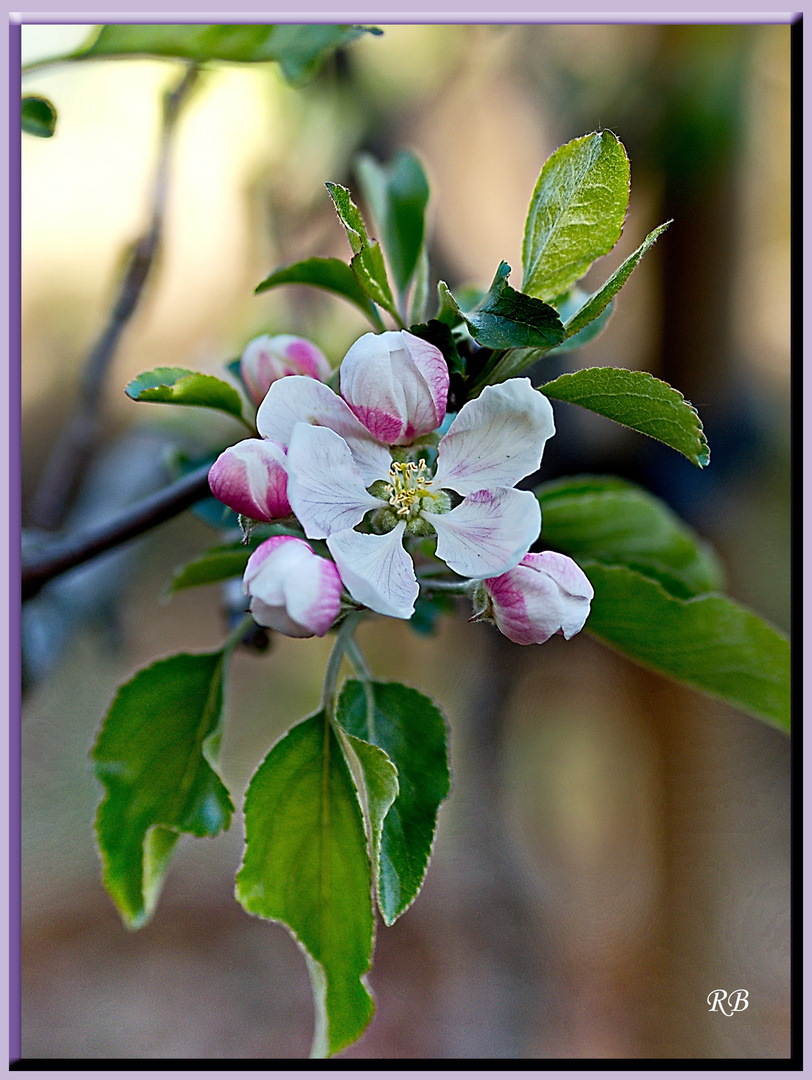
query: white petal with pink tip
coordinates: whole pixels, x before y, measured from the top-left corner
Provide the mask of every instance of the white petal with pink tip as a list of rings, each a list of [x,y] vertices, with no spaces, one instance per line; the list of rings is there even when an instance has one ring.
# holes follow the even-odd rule
[[[356,601],[381,614],[404,619],[411,618],[419,589],[411,558],[403,546],[405,523],[400,523],[388,533],[382,535],[357,533],[352,529],[332,534],[326,542],[335,561],[345,586]]]
[[[367,511],[388,505],[367,492],[360,471],[346,442],[331,429],[300,423],[294,427],[287,458],[289,474],[288,493],[290,504],[308,536],[312,538],[324,538],[335,532],[350,528],[359,523]]]
[[[552,407],[548,399],[532,387],[529,379],[512,379],[503,383],[486,387],[479,397],[465,404],[440,442],[435,486],[450,488],[462,496],[479,490],[511,486],[538,469],[546,441],[555,431]]]
[[[541,514],[537,500],[532,493],[508,488],[498,488],[494,490],[474,492],[450,512],[441,515],[424,512],[422,516],[433,525],[438,536],[436,553],[451,569],[462,575],[473,578],[481,578],[499,575],[516,565],[537,538],[541,527]]]

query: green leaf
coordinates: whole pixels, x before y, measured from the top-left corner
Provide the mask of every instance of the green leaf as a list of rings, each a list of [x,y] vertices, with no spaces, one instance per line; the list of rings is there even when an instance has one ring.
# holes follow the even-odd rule
[[[214,547],[175,570],[173,577],[167,589],[170,594],[187,588],[207,585],[242,575],[252,553],[260,543],[272,536],[292,536],[304,540],[304,535],[300,529],[276,523],[261,522],[254,527],[250,538]],[[309,541],[316,551],[321,551],[320,541]]]
[[[44,138],[52,137],[55,132],[57,117],[56,109],[46,98],[30,95],[22,97],[21,108],[21,116],[22,132]]]
[[[582,278],[593,262],[613,249],[621,234],[629,197],[630,168],[624,147],[611,132],[601,131],[573,140],[555,151],[543,167],[532,196],[525,225],[522,254],[524,273],[522,292],[550,301],[565,293],[575,281]]]
[[[651,231],[642,244],[621,265],[599,290],[592,294],[584,304],[565,324],[566,336],[570,338],[584,331],[587,326],[600,316],[625,283],[644,254],[672,222],[668,221]]]
[[[236,24],[217,25],[112,24],[103,26],[93,42],[71,56],[80,59],[128,55],[157,56],[184,59],[202,63],[212,60],[245,63],[277,61],[286,79],[293,84],[300,84],[315,75],[327,55],[353,41],[366,32],[380,34],[378,29],[351,25],[297,24],[285,25]]]
[[[380,231],[382,243],[391,267],[396,288],[402,293],[406,290],[416,269],[423,246],[425,229],[425,214],[429,196],[429,186],[420,161],[411,151],[403,150],[395,156],[388,166],[382,166],[369,154],[360,155],[356,166],[363,193],[370,207]]]
[[[248,426],[242,415],[242,402],[238,391],[228,383],[214,376],[181,368],[160,367],[140,374],[127,385],[125,392],[132,400],[139,401],[195,406],[203,406],[220,410],[236,417]]]
[[[358,283],[367,296],[387,311],[400,323],[400,318],[396,309],[387,276],[382,253],[377,241],[369,237],[362,216],[353,201],[348,190],[340,185],[328,182],[326,185],[339,217],[345,229],[353,254],[350,265]]]
[[[346,735],[358,760],[363,777],[370,828],[375,886],[377,891],[380,872],[380,860],[383,822],[398,793],[399,789],[397,770],[383,750],[368,742],[351,735]]]
[[[669,594],[659,583],[628,567],[584,562],[582,566],[596,590],[585,629],[638,662],[789,731],[790,723],[790,644],[785,636],[752,612],[724,596],[708,594],[684,600]]]
[[[719,591],[724,583],[722,567],[711,546],[701,539],[660,500],[643,489],[618,478],[584,476],[555,481],[535,489],[542,511],[542,536],[545,544],[580,561],[595,560],[606,563],[621,563],[659,581],[672,594],[685,598],[703,592]]]
[[[356,305],[371,321],[378,329],[384,326],[373,303],[359,284],[355,274],[349,265],[336,258],[313,257],[280,269],[271,274],[256,287],[255,293],[260,293],[282,284],[304,284],[322,288],[341,296]]]
[[[463,315],[473,337],[479,344],[492,349],[508,349],[526,347],[550,349],[564,340],[564,328],[555,309],[542,301],[514,290],[506,281],[511,267],[503,261],[499,266],[488,292],[473,311]]]
[[[464,322],[464,317],[461,308],[445,282],[441,280],[438,284],[439,309],[436,316],[436,320],[442,322],[452,330]]]
[[[274,745],[251,780],[245,799],[245,852],[236,885],[236,897],[248,912],[285,924],[308,955],[317,1015],[313,1056],[337,1052],[358,1039],[373,1015],[373,1002],[361,978],[369,969],[373,943],[373,919],[370,864],[358,794],[337,737],[322,711],[294,726]]]
[[[215,547],[175,571],[168,590],[173,593],[188,588],[211,584],[238,576],[242,576],[253,548],[240,542],[234,544]]]
[[[699,467],[707,466],[710,459],[710,452],[697,411],[679,392],[666,383],[645,372],[609,367],[583,369],[573,373],[568,373],[538,388],[547,397],[576,404],[658,440],[678,451]]]
[[[374,682],[369,684],[375,707],[369,710],[364,684],[350,679],[342,688],[337,714],[338,721],[349,734],[380,747],[398,770],[399,792],[384,820],[378,886],[379,906],[386,925],[391,925],[415,899],[425,877],[434,836],[439,805],[451,789],[446,745],[447,731],[442,715],[430,699],[412,689],[397,683]]]
[[[213,767],[223,708],[223,668],[225,656],[223,651],[210,654],[181,654],[158,662],[141,671],[120,689],[107,714],[92,754],[96,775],[106,788],[106,795],[97,813],[96,830],[104,867],[104,882],[126,923],[134,929],[144,924],[153,913],[171,852],[181,832],[210,837],[229,827],[233,807],[229,794]]]

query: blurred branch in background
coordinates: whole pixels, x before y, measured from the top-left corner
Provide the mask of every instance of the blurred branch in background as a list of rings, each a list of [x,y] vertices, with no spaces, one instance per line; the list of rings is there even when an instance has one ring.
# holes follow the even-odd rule
[[[85,471],[100,431],[99,413],[103,383],[121,337],[137,309],[160,246],[168,186],[170,154],[178,117],[197,80],[198,72],[196,65],[188,65],[180,83],[165,97],[158,161],[154,183],[151,220],[148,230],[135,244],[128,256],[127,268],[107,324],[90,353],[80,382],[78,400],[50,455],[27,514],[29,525],[50,531],[58,529],[63,522],[77,487]]]

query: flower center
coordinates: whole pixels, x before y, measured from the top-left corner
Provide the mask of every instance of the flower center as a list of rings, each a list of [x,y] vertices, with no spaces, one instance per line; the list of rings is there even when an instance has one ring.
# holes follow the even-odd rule
[[[392,463],[389,474],[389,482],[385,486],[385,491],[388,496],[388,501],[399,517],[408,519],[416,516],[421,509],[426,509],[440,497],[428,489],[434,486],[425,461],[422,457],[418,463],[410,461]],[[429,500],[428,507],[423,500]]]

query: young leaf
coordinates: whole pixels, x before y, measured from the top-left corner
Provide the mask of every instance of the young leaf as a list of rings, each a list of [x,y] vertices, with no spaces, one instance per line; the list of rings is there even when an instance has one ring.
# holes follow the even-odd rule
[[[579,405],[660,441],[678,451],[699,467],[707,466],[711,457],[701,422],[695,409],[675,388],[645,372],[609,367],[584,369],[563,375],[538,388],[546,397]]]
[[[355,274],[349,265],[336,258],[313,257],[279,269],[262,281],[255,289],[255,293],[260,293],[282,284],[304,284],[322,288],[345,298],[357,306],[370,320],[377,329],[383,329],[383,324],[376,308],[366,293],[359,284]]]
[[[251,780],[245,799],[245,852],[236,885],[236,897],[248,912],[285,924],[308,955],[317,1015],[313,1055],[334,1054],[358,1039],[373,1014],[373,1002],[362,980],[370,965],[373,942],[370,863],[358,794],[335,732],[322,711],[294,726],[274,745]]]
[[[283,25],[237,24],[214,25],[192,24],[171,25],[129,24],[109,24],[103,26],[91,44],[71,55],[73,59],[80,59],[126,55],[139,55],[181,58],[201,63],[213,60],[251,63],[277,61],[286,79],[297,86],[315,75],[327,55],[353,41],[365,32],[379,34],[381,30],[351,25],[297,24]]]
[[[659,226],[650,233],[638,249],[629,256],[599,290],[592,294],[579,310],[565,323],[566,337],[570,338],[584,331],[587,326],[600,316],[628,279],[645,252],[649,249],[671,222],[669,221]]]
[[[583,276],[594,261],[609,252],[620,237],[628,204],[630,171],[625,149],[611,132],[601,131],[576,139],[556,150],[543,167],[532,196],[525,225],[522,254],[524,273],[522,292],[550,301],[566,292],[574,282]]]
[[[756,615],[727,597],[707,594],[684,600],[671,595],[657,582],[628,567],[585,562],[582,566],[596,590],[585,629],[636,661],[789,731],[790,721],[790,646],[785,636]]]
[[[104,882],[126,923],[134,929],[144,924],[153,913],[170,855],[180,833],[211,837],[229,826],[233,807],[229,794],[213,767],[222,715],[224,652],[173,656],[145,668],[120,689],[107,714],[92,754],[96,775],[107,791],[97,815],[96,830],[104,867]]]
[[[233,386],[215,376],[179,368],[160,367],[140,374],[126,386],[125,392],[132,400],[193,406],[203,406],[220,410],[234,416],[250,427],[244,419],[242,413],[242,402],[239,394]]]
[[[492,349],[509,349],[525,347],[549,349],[560,343],[564,338],[564,328],[555,309],[542,301],[514,290],[506,283],[511,267],[503,261],[498,268],[488,293],[471,312],[463,315],[473,337],[479,344]]]
[[[626,565],[656,579],[670,592],[683,598],[700,593],[720,590],[724,585],[722,567],[709,544],[703,541],[662,502],[642,488],[614,477],[572,477],[543,485],[536,489],[542,511],[542,537],[545,544],[580,561],[585,559]]]
[[[53,136],[56,126],[57,116],[55,108],[46,98],[29,95],[22,98],[21,107],[21,123],[23,132],[39,137],[46,138]]]
[[[326,185],[339,217],[345,229],[353,254],[350,265],[358,283],[367,296],[393,316],[399,324],[401,320],[395,307],[379,243],[368,236],[365,224],[347,189],[337,184],[328,182]]]
[[[374,877],[376,889],[380,873],[380,861],[382,834],[384,820],[399,791],[397,770],[383,750],[370,743],[351,735],[346,735],[362,770],[370,827]]]
[[[435,831],[438,807],[451,789],[446,747],[447,731],[442,715],[430,699],[412,689],[397,683],[374,682],[370,684],[375,709],[369,709],[364,684],[350,679],[341,690],[336,720],[348,733],[382,748],[397,769],[399,792],[384,821],[382,834],[378,894],[379,906],[386,925],[391,925],[417,896],[426,873]]]
[[[425,227],[425,213],[429,195],[429,186],[420,162],[412,152],[405,150],[397,154],[388,166],[381,166],[370,154],[359,155],[356,167],[363,192],[380,230],[381,239],[391,267],[396,288],[402,293],[406,290],[415,271],[423,246]]]

